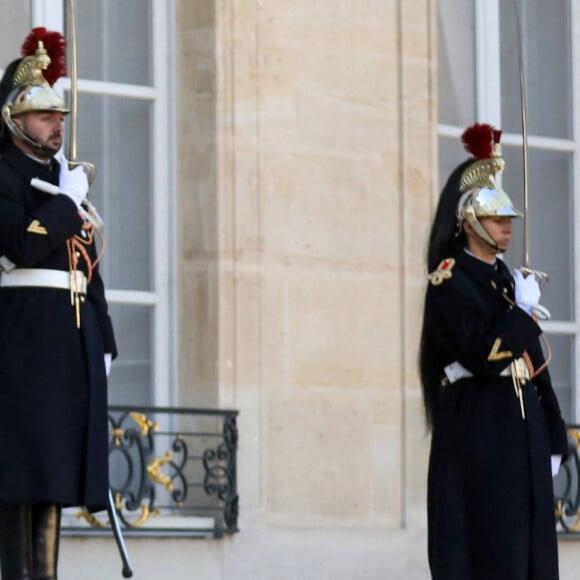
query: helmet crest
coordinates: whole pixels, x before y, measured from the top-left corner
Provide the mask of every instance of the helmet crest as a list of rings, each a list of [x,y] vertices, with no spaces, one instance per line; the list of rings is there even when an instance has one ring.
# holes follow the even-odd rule
[[[21,52],[23,57],[31,56],[35,55],[41,42],[51,62],[42,75],[51,86],[60,78],[66,76],[66,42],[62,34],[56,31],[50,31],[43,27],[35,27],[26,38],[22,46]]]
[[[468,166],[462,175],[460,182],[460,191],[466,191],[474,187],[482,187],[495,188],[495,176],[504,171],[505,163],[502,157],[500,143],[502,131],[488,124],[475,124],[464,131],[461,138],[466,150],[476,158],[475,162]]]

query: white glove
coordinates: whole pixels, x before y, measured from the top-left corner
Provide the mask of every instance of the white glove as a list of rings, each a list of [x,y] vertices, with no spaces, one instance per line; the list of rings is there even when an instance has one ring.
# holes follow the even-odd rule
[[[108,377],[110,373],[112,358],[112,353],[105,353],[104,356],[104,360],[106,375]]]
[[[551,467],[552,477],[555,477],[558,473],[561,463],[562,455],[551,455]]]
[[[531,315],[533,307],[538,306],[541,294],[540,288],[535,276],[533,275],[529,275],[525,278],[519,269],[514,269],[515,287],[515,300],[517,305],[529,314]]]
[[[89,189],[88,178],[82,166],[78,166],[71,170],[69,169],[68,162],[62,155],[59,159],[60,166],[59,185],[60,192],[73,200],[78,209],[87,194]]]

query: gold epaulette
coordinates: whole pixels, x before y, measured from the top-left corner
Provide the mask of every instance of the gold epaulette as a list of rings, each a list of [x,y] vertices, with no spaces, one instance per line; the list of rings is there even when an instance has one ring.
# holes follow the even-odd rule
[[[455,259],[451,258],[447,258],[442,261],[439,265],[436,270],[428,275],[428,278],[432,285],[437,286],[442,284],[444,280],[450,279],[452,276],[452,270],[455,264]]]

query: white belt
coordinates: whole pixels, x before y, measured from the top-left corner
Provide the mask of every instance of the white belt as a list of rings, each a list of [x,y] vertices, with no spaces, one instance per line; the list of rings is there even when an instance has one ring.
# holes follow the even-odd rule
[[[21,268],[16,268],[8,272],[3,272],[0,276],[0,287],[41,287],[71,290],[80,294],[86,294],[87,290],[87,280],[85,275],[82,271],[76,270],[70,272],[66,271],[49,269]]]
[[[444,367],[444,372],[447,378],[448,384],[452,384],[464,378],[474,377],[474,375],[467,369],[457,361],[456,361]],[[521,358],[519,358],[502,370],[499,376],[506,377],[510,377],[513,373],[512,369],[515,369],[515,373],[519,379],[529,380],[529,373],[525,361]]]

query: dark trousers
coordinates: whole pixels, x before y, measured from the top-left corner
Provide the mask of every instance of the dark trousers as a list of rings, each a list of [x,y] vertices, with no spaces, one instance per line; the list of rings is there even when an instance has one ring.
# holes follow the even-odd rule
[[[53,504],[47,505],[33,505],[0,503],[0,560],[2,575],[2,580],[56,580],[60,529],[61,507]]]

